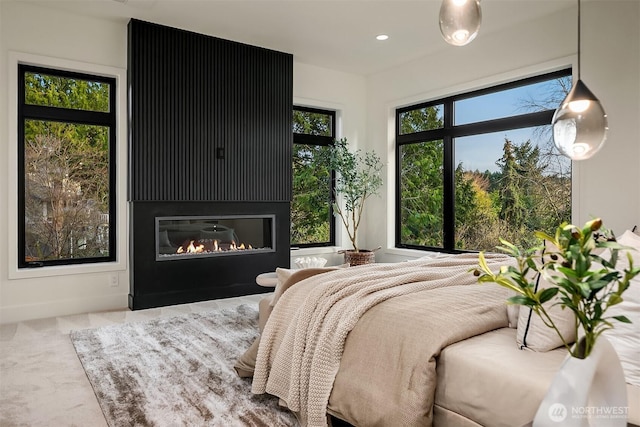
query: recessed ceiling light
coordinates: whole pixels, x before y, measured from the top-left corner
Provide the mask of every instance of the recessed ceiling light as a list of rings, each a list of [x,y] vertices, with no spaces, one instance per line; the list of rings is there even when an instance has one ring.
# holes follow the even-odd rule
[[[381,34],[376,36],[376,39],[381,41],[386,40],[390,37],[389,36],[385,34]]]

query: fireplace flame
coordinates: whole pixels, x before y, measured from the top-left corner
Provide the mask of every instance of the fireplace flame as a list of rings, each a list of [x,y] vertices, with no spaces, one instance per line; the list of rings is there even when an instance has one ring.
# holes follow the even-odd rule
[[[191,240],[189,244],[186,248],[186,249],[182,246],[181,246],[177,249],[176,253],[181,254],[186,252],[187,253],[203,253],[205,248],[203,244],[200,243],[196,245],[194,240]]]
[[[196,239],[186,241],[174,252],[177,254],[198,254],[218,252],[234,251],[232,252],[250,250],[254,249],[251,244],[240,243],[239,245],[233,240],[230,242],[221,242],[217,239],[200,241]]]

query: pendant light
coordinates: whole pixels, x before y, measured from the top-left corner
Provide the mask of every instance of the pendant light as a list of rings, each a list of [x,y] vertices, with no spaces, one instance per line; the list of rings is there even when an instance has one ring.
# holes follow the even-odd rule
[[[574,160],[582,160],[590,158],[600,150],[606,140],[608,129],[607,116],[600,102],[597,98],[580,79],[581,64],[580,49],[580,0],[578,0],[578,39],[577,80],[567,96],[562,102],[554,114],[552,121],[554,143],[560,153]]]
[[[446,42],[455,46],[463,46],[471,42],[477,35],[480,28],[482,17],[479,0],[443,0],[440,10],[439,19],[440,29],[443,37]]]

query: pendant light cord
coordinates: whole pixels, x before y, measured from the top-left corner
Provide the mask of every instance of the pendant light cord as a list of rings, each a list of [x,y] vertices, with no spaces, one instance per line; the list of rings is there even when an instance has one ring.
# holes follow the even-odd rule
[[[580,80],[581,62],[581,2],[582,1],[578,0],[578,24],[577,39],[578,43],[577,58],[577,68],[578,66],[577,74],[578,80]]]

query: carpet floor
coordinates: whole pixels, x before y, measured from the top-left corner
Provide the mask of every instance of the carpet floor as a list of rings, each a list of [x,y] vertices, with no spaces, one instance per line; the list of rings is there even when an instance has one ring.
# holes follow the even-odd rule
[[[257,396],[250,393],[250,381],[238,377],[233,368],[235,361],[250,345],[257,335],[257,310],[248,304],[235,307],[148,321],[107,326],[95,329],[72,331],[70,337],[108,423],[111,427],[122,426],[294,426],[298,423],[292,414],[278,405],[277,399],[267,395]]]

